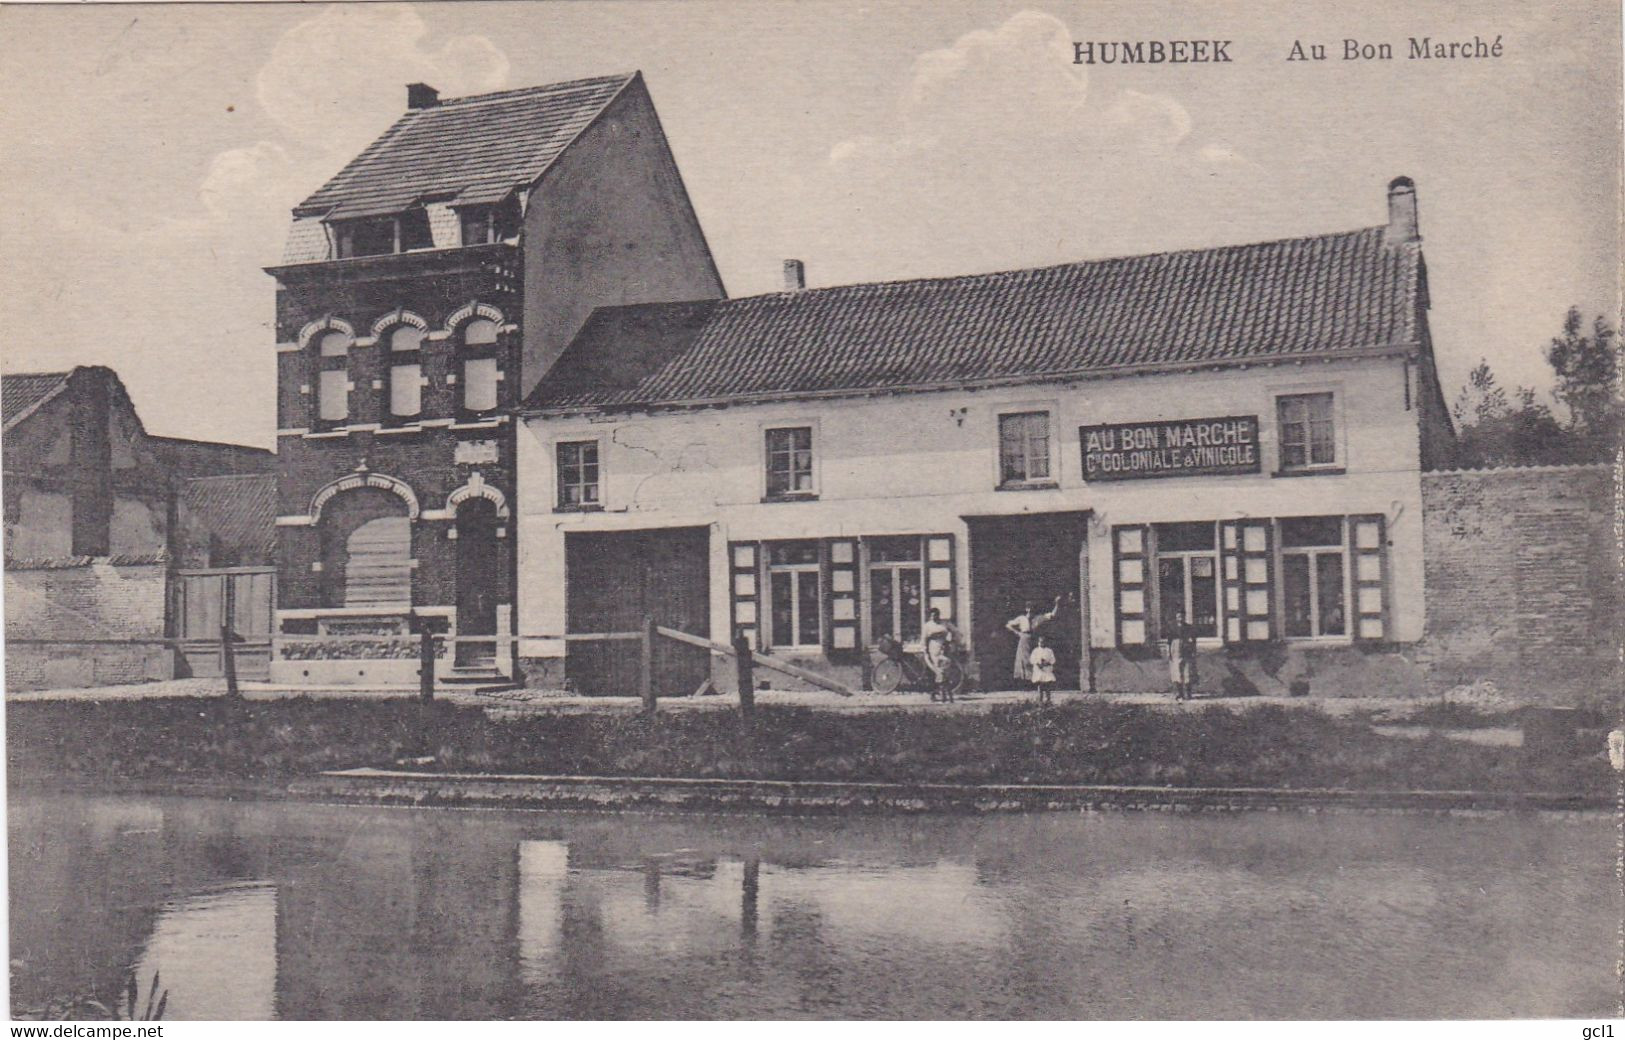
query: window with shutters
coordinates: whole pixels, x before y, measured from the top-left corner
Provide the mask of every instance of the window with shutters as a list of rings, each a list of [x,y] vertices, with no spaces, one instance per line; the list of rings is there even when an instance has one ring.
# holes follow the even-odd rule
[[[877,643],[883,637],[890,637],[904,644],[919,643],[927,607],[922,539],[916,536],[880,537],[866,539],[869,562],[869,600],[871,639]]]
[[[1277,426],[1280,454],[1280,469],[1284,472],[1302,471],[1337,466],[1337,457],[1334,406],[1334,395],[1330,392],[1281,396],[1277,398]]]
[[[1282,576],[1283,634],[1289,638],[1345,637],[1349,634],[1347,576],[1344,522],[1340,516],[1286,518],[1279,520]]]
[[[822,600],[818,541],[766,542],[769,603],[769,646],[776,648],[815,651],[822,646]]]
[[[1050,415],[1046,410],[1004,414],[999,416],[999,487],[1004,488],[1051,484],[1052,480]]]
[[[1153,527],[1157,575],[1160,630],[1163,638],[1168,638],[1180,622],[1191,625],[1197,638],[1217,638],[1219,634],[1218,606],[1219,601],[1215,524],[1208,522],[1159,524]]]

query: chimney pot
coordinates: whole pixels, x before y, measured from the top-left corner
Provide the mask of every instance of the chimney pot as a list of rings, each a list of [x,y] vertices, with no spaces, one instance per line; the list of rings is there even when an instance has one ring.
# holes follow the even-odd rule
[[[1385,240],[1391,245],[1420,241],[1416,191],[1414,183],[1409,177],[1401,176],[1393,179],[1388,186],[1388,223]]]
[[[434,107],[439,103],[439,94],[437,89],[421,82],[407,85],[407,106],[409,110],[416,110]]]
[[[784,291],[799,291],[806,288],[805,265],[803,261],[798,259],[785,259],[783,265]]]

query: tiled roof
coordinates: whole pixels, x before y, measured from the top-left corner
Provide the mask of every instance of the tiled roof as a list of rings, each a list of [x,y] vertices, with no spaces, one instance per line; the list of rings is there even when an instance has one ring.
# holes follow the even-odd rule
[[[241,565],[268,563],[274,551],[277,479],[274,473],[196,477],[185,482],[181,497],[181,506],[185,522],[185,538],[190,542],[204,536],[216,546],[231,550]]]
[[[9,374],[0,379],[0,414],[3,418],[4,428],[8,429],[14,424],[52,396],[65,385],[71,372]]]
[[[1416,241],[1390,245],[1381,228],[1263,243],[1074,263],[1031,270],[787,292],[704,304],[640,305],[597,310],[526,404],[537,409],[599,408],[737,400],[1084,376],[1132,368],[1235,363],[1254,359],[1321,355],[1417,343],[1422,254]]]
[[[497,201],[517,186],[532,183],[638,73],[600,77],[440,101],[432,107],[410,110],[325,185],[295,208],[295,215],[328,215],[330,219],[397,213],[427,194],[453,194],[456,202]]]
[[[162,463],[173,475],[181,478],[273,472],[276,467],[276,454],[267,449],[231,443],[194,440],[183,438],[149,435],[146,442]]]

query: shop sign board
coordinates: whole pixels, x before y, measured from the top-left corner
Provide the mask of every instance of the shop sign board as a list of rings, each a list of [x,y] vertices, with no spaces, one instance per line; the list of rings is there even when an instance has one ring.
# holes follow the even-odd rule
[[[1252,415],[1156,421],[1079,427],[1085,481],[1127,480],[1169,477],[1260,473],[1261,464],[1258,416]]]

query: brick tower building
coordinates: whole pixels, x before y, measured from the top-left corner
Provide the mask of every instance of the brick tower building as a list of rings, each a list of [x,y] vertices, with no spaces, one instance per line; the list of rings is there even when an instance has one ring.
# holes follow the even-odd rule
[[[514,675],[514,654],[497,636],[512,634],[516,600],[513,527],[515,428],[508,411],[532,390],[595,306],[720,297],[724,290],[641,75],[637,72],[449,100],[422,83],[408,86],[408,112],[295,210],[283,263],[268,270],[277,280],[278,394],[278,632],[286,637],[271,671],[277,682],[410,682],[416,667],[410,634],[422,625],[463,638],[437,667],[441,676],[489,680]]]

